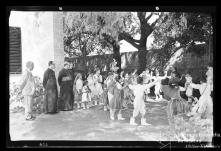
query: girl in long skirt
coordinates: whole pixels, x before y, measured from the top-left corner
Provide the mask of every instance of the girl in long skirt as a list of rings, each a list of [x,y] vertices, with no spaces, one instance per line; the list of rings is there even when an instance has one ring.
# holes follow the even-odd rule
[[[131,84],[129,77],[128,73],[127,75],[126,73],[125,76],[123,86],[124,88],[122,90],[123,95],[122,93],[123,104],[124,105],[122,106],[127,108],[129,103],[132,103],[134,99],[134,95],[132,90],[127,86],[130,84]]]
[[[90,72],[87,78],[88,84],[88,86],[91,92],[91,96],[92,100],[95,100],[96,89],[95,86],[94,76],[92,72]],[[95,105],[97,105],[96,103]]]
[[[82,93],[83,84],[82,75],[79,73],[78,73],[75,79],[73,89],[74,89],[75,99],[77,106],[78,110],[80,108]]]
[[[159,82],[157,83],[156,83],[154,92],[156,97],[156,100],[158,100],[162,99],[161,90],[161,83]],[[157,69],[156,73],[156,77],[155,75],[154,80],[156,80],[161,79],[161,80],[165,78],[165,76],[163,77],[159,75],[159,71]]]
[[[102,101],[101,97],[103,92],[102,83],[102,76],[100,74],[100,70],[98,69],[96,69],[96,74],[94,76],[95,90],[96,90],[95,93],[96,99],[95,97],[96,101],[95,99],[95,105],[97,105],[98,101],[100,105]]]
[[[192,101],[193,87],[192,88],[190,84],[192,83],[192,78],[188,73],[185,77],[186,80],[185,85],[186,93],[185,93],[188,98],[188,102],[191,102]]]
[[[107,78],[106,76],[106,79],[104,81],[103,88],[103,92],[102,96],[104,107],[104,111],[107,111],[109,106],[108,95],[108,91],[107,87],[110,74],[109,74]]]
[[[110,109],[110,119],[113,120],[115,119],[115,113],[119,114],[117,115],[117,119],[119,120],[124,120],[124,118],[122,116],[121,109],[122,111],[122,106],[121,91],[122,87],[119,83],[118,81],[118,77],[117,74],[114,74],[112,77],[111,81],[108,84],[108,97]]]
[[[211,95],[211,91],[213,91],[213,69],[212,67],[208,67],[208,70],[206,74],[207,76],[207,80],[205,83],[202,79],[201,84],[196,84],[192,83],[190,84],[192,88],[199,89],[201,95],[197,103],[193,108],[191,113],[188,114],[189,116],[194,115],[202,117],[211,116],[213,111],[213,104]]]

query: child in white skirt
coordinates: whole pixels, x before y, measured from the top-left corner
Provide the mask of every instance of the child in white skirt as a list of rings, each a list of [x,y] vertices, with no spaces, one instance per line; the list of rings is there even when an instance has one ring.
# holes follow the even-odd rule
[[[185,77],[186,81],[185,86],[186,91],[186,95],[188,98],[188,102],[191,102],[192,101],[193,87],[192,88],[190,84],[192,83],[192,77],[188,74],[187,73]]]
[[[78,73],[75,79],[75,83],[74,81],[75,85],[74,89],[75,87],[74,95],[75,93],[75,101],[77,105],[78,110],[80,107],[81,99],[83,84],[82,76],[79,72],[79,75]]]
[[[213,69],[212,67],[208,67],[208,71],[206,72],[207,78],[205,79],[201,79],[201,84],[196,84],[192,83],[190,84],[192,88],[199,89],[201,95],[195,106],[193,107],[191,112],[187,115],[190,116],[194,115],[192,116],[204,117],[211,116],[213,112],[213,103],[211,95],[211,93],[213,90]]]
[[[86,108],[88,109],[89,108],[89,104],[87,103],[91,102],[91,97],[90,90],[88,86],[88,81],[84,81],[82,91],[82,103],[83,109],[87,109]]]

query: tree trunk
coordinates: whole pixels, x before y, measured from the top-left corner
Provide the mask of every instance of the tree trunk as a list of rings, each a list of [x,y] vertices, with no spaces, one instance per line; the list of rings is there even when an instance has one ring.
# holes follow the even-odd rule
[[[82,48],[82,55],[83,63],[83,67],[84,77],[87,73],[87,69],[86,62],[86,56],[87,58],[86,53],[86,44],[84,44]]]
[[[138,55],[139,65],[138,74],[142,73],[142,71],[144,71],[146,67],[147,60],[146,59],[147,52],[145,48],[140,48],[138,51]]]
[[[112,46],[113,46],[113,57],[117,62],[117,67],[119,68],[117,72],[120,73],[121,71],[121,61],[120,48],[119,44],[115,41]]]
[[[213,38],[211,35],[209,38],[209,52],[208,50],[209,54],[209,64],[213,64]]]
[[[147,39],[152,32],[152,28],[150,28],[146,22],[145,22],[141,24],[141,31],[140,44],[138,49],[138,53],[139,65],[138,74],[142,73],[142,71],[144,71],[146,67],[147,63],[146,54],[147,56],[147,49],[146,45]]]
[[[103,36],[106,41],[107,42],[112,45],[113,49],[113,57],[116,61],[117,63],[117,67],[119,67],[118,71],[116,72],[120,73],[121,71],[121,58],[120,51],[120,47],[118,43],[118,41],[117,41],[112,37],[106,34],[103,34]]]

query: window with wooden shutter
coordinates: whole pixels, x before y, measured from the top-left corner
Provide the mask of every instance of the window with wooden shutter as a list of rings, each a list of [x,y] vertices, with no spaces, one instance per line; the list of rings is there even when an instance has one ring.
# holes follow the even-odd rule
[[[21,54],[22,56],[21,47],[21,28],[17,27],[9,27],[9,73],[12,74],[21,74],[22,72],[22,59]]]

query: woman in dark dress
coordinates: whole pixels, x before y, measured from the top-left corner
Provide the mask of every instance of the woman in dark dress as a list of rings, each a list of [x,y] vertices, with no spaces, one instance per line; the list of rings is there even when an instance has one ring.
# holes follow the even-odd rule
[[[71,73],[69,69],[69,63],[67,62],[65,62],[64,67],[59,73],[58,78],[58,83],[60,87],[60,108],[62,111],[66,111],[73,110],[73,78]]]
[[[47,70],[45,71],[43,79],[43,86],[45,90],[44,108],[44,112],[47,113],[56,113],[57,111],[57,103],[58,95],[56,79],[54,69],[55,69],[55,65],[53,61],[49,61],[48,66],[49,66]]]

